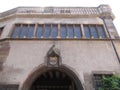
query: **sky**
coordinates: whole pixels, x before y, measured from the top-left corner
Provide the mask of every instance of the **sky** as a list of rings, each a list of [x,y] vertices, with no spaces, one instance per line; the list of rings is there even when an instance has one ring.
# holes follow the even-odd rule
[[[28,7],[26,6],[39,7],[45,7],[54,6],[58,7],[56,6],[60,7],[59,6],[63,7],[61,6],[66,7],[68,6],[71,7],[69,6],[74,7],[82,7],[80,6],[86,7],[84,6],[91,7],[97,7],[101,4],[106,4],[110,5],[111,9],[112,7],[112,12],[114,13],[115,17],[114,21],[113,21],[116,28],[120,36],[120,26],[119,28],[120,24],[120,12],[119,8],[120,10],[120,5],[118,0],[0,0],[1,1],[0,6],[0,13],[1,13],[8,10],[21,6],[25,6]]]

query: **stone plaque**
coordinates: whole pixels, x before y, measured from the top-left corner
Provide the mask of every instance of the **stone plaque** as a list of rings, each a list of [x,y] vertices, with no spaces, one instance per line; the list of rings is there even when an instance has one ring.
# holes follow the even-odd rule
[[[53,56],[49,57],[49,63],[52,65],[56,65],[58,62],[58,57],[57,56],[51,57]]]

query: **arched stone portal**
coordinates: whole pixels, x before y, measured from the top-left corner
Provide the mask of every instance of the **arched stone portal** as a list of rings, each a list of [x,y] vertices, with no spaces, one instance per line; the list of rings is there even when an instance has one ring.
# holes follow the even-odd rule
[[[27,78],[27,79],[23,84],[22,88],[19,90],[84,90],[82,85],[80,81],[77,76],[72,72],[74,71],[72,71],[67,68],[63,66],[59,66],[61,67],[51,67],[53,68],[49,67],[51,68],[45,67],[43,67],[38,70],[37,70]]]

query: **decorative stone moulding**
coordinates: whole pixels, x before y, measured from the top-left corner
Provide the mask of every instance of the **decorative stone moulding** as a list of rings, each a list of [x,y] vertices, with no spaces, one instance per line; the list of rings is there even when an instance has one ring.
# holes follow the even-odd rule
[[[63,15],[65,16],[69,16],[73,17],[71,16],[84,17],[101,17],[110,18],[114,19],[114,16],[109,5],[101,5],[97,7],[19,7],[2,13],[0,13],[0,19],[2,19],[10,17],[16,15],[20,16],[24,15],[22,16],[26,15],[43,16],[47,15],[47,16],[51,15],[49,16],[53,15],[52,16],[54,15],[59,16]]]

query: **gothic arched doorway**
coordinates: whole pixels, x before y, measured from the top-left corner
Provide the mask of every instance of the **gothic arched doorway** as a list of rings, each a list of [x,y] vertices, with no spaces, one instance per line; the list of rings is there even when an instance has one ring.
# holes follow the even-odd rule
[[[33,82],[31,87],[30,90],[78,90],[76,85],[74,81],[75,80],[71,80],[73,79],[65,73],[58,70],[49,70],[43,73],[38,77],[36,78],[34,82]]]
[[[75,75],[73,71],[69,69],[62,65],[63,66],[57,67],[43,67],[34,71],[30,76],[29,74],[29,76],[23,84],[20,90],[84,90],[82,85],[80,81],[76,75]]]

